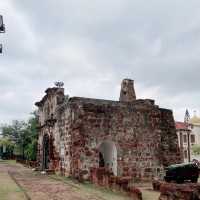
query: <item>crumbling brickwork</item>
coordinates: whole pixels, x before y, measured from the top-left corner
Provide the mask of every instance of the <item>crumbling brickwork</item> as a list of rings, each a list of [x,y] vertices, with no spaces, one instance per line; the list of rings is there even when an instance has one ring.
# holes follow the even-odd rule
[[[41,169],[53,169],[59,171],[63,174],[72,176],[81,179],[91,179],[91,169],[96,168],[107,168],[115,176],[123,176],[141,179],[150,179],[154,176],[159,176],[163,172],[163,167],[173,163],[177,163],[181,162],[180,154],[173,115],[171,110],[163,109],[154,104],[154,100],[146,99],[136,99],[135,93],[132,80],[127,79],[122,81],[122,87],[120,97],[120,101],[113,101],[75,97],[69,98],[65,96],[63,88],[50,88],[46,90],[46,95],[41,101],[36,103],[39,109],[40,132],[38,146],[38,160]],[[49,135],[49,145],[47,145],[48,151],[45,151],[44,140],[45,135]]]

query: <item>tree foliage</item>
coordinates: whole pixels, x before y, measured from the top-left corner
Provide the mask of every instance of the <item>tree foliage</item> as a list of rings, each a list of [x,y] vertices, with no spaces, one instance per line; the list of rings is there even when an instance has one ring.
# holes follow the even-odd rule
[[[0,157],[7,158],[11,158],[13,154],[14,146],[15,146],[14,142],[9,139],[11,138],[5,137],[4,137],[0,139]]]
[[[194,155],[200,155],[200,145],[193,145],[192,147],[192,151]]]
[[[32,113],[32,117],[27,121],[29,122],[14,120],[11,125],[5,125],[1,126],[1,130],[4,141],[6,139],[4,138],[9,138],[9,142],[10,141],[14,144],[13,153],[16,155],[20,156],[24,159],[31,160],[36,160],[37,144],[37,139],[38,135],[37,128],[37,118],[36,113]]]

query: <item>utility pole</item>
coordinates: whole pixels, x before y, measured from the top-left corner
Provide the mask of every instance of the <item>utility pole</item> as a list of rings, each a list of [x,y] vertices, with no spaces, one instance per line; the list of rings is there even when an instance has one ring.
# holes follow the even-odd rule
[[[188,162],[192,161],[191,160],[191,153],[190,138],[190,130],[191,132],[189,125],[190,116],[188,110],[186,109],[184,121],[186,125],[187,129],[187,141],[188,145],[187,143],[188,149]]]
[[[5,26],[3,22],[3,17],[4,16],[0,15],[0,33],[5,33]],[[0,44],[0,53],[2,53],[2,48],[3,50],[2,45],[2,44]]]

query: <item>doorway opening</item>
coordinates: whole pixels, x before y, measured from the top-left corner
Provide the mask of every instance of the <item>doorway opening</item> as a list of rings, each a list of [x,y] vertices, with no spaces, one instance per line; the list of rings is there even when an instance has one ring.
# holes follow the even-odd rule
[[[99,167],[106,167],[110,169],[113,173],[113,174],[117,176],[117,149],[115,143],[111,141],[106,141],[102,142],[99,148]]]
[[[42,166],[43,170],[49,169],[49,160],[50,162],[49,153],[49,145],[50,147],[49,142],[49,138],[48,134],[45,134],[43,138],[43,162]]]

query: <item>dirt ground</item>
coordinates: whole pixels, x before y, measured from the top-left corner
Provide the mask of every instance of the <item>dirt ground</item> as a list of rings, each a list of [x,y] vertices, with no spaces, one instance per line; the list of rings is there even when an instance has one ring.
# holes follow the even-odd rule
[[[1,187],[0,192],[0,200],[55,200],[132,200],[124,194],[117,192],[113,192],[109,190],[105,189],[101,189],[94,186],[88,183],[81,184],[70,179],[65,177],[61,177],[56,175],[49,176],[40,174],[39,172],[35,172],[28,168],[23,167],[21,164],[17,164],[14,162],[0,162],[0,183]],[[151,189],[151,185],[139,185],[139,187],[143,193],[143,200],[158,200],[159,193],[155,192]],[[6,188],[10,188],[6,192],[2,189],[2,184]]]
[[[90,184],[80,184],[73,181],[69,179],[60,177],[55,175],[53,176],[41,175],[40,173],[32,171],[31,169],[26,168],[19,164],[3,162],[0,162],[0,176],[1,176],[6,174],[6,179],[10,180],[9,186],[11,183],[17,188],[15,189],[20,191],[20,195],[19,198],[13,198],[15,195],[14,191],[8,191],[8,195],[4,197],[0,194],[0,200],[21,200],[25,199],[38,200],[130,200],[130,198],[120,193],[114,192],[104,189],[100,189]],[[14,182],[9,175],[11,175],[14,179],[19,184],[21,188],[17,187]],[[24,198],[23,192],[25,192],[28,197]],[[0,183],[3,184],[5,183]]]
[[[142,194],[143,200],[158,200],[160,195],[160,192],[154,191],[152,187],[152,184],[150,183],[141,183],[134,185],[139,188],[141,190]]]

